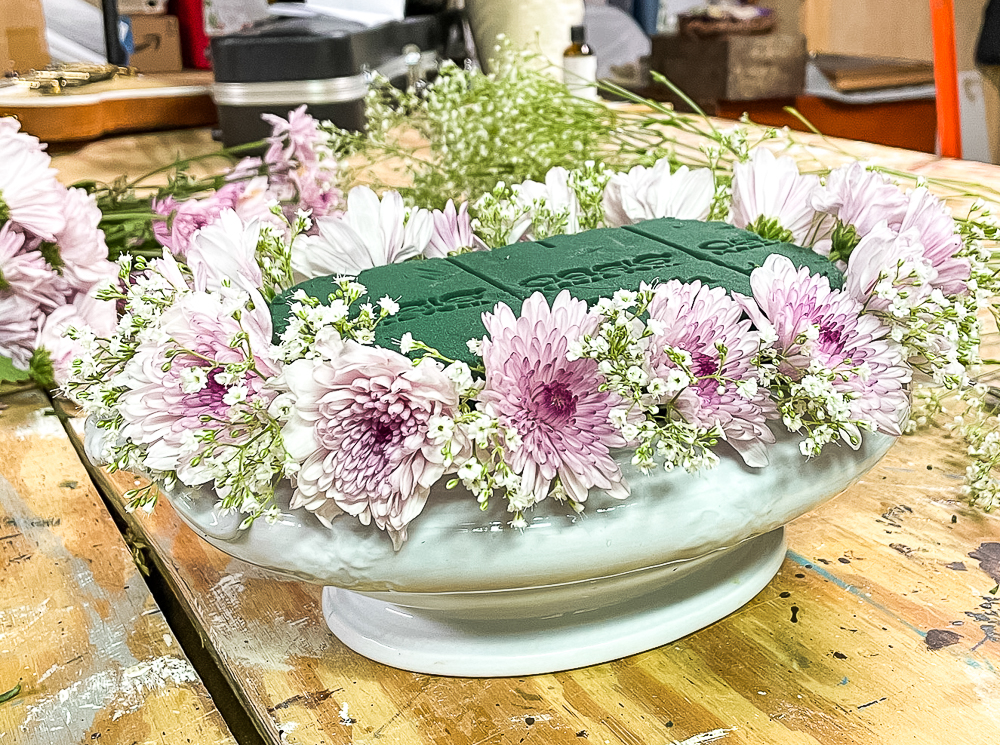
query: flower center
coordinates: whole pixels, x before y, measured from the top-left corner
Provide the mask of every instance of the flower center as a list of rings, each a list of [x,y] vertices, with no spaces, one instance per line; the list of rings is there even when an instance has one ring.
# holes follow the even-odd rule
[[[222,416],[228,411],[228,407],[223,401],[228,389],[216,380],[216,375],[223,371],[220,366],[207,371],[207,377],[205,387],[189,396],[187,400],[189,408],[197,412],[211,415]]]
[[[843,329],[835,324],[828,323],[824,323],[820,325],[817,343],[821,351],[831,356],[842,351],[844,346],[843,339]]]
[[[793,238],[792,232],[781,225],[777,218],[774,217],[768,218],[763,215],[759,215],[756,220],[746,227],[747,231],[755,233],[767,240],[774,240],[784,242],[792,242]]]
[[[701,352],[694,352],[692,355],[692,362],[691,371],[696,377],[701,378],[715,374],[718,370],[718,365],[715,359]]]
[[[384,448],[387,444],[392,443],[396,435],[399,431],[399,423],[395,421],[391,423],[381,419],[373,423],[370,434],[371,442],[375,447]]]
[[[6,202],[4,201],[2,192],[0,192],[0,225],[1,225],[10,219],[10,211],[8,206]]]
[[[565,383],[558,382],[544,384],[538,387],[532,396],[534,411],[539,420],[553,426],[562,426],[572,421],[576,413],[578,399]]]

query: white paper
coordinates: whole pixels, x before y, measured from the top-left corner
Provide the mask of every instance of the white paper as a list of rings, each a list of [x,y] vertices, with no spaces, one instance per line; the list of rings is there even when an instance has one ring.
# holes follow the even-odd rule
[[[270,6],[271,15],[295,16],[312,15],[327,15],[358,22],[368,26],[372,26],[392,20],[400,20],[404,19],[405,0],[307,0],[306,4],[292,3],[275,3]]]

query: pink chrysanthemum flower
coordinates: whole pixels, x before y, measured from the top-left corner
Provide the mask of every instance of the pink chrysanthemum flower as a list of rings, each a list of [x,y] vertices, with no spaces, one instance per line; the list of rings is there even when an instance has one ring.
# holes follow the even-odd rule
[[[264,156],[265,162],[272,165],[287,165],[291,160],[301,164],[308,164],[317,162],[316,145],[320,135],[316,119],[307,113],[307,106],[303,104],[294,110],[290,111],[287,120],[272,114],[263,114],[262,119],[272,126],[272,134],[266,138],[269,146]]]
[[[38,327],[44,317],[38,305],[25,297],[13,294],[0,293],[0,355],[11,359],[15,368],[28,371]]]
[[[290,416],[282,431],[287,453],[302,466],[294,476],[293,507],[305,506],[326,523],[342,511],[388,532],[397,550],[406,539],[407,525],[422,511],[431,487],[452,466],[430,431],[435,421],[459,416],[457,389],[437,362],[427,358],[415,363],[399,353],[350,341],[332,343],[330,360],[300,359],[285,367],[284,379],[294,399]]]
[[[449,199],[444,210],[433,210],[431,214],[433,222],[433,231],[424,253],[427,258],[441,258],[457,252],[469,250],[482,250],[486,248],[482,240],[478,238],[473,231],[470,217],[468,213],[468,203],[463,202],[457,210],[453,201]]]
[[[278,370],[270,354],[271,320],[266,303],[260,295],[252,296],[252,310],[235,292],[226,290],[214,293],[184,292],[162,315],[158,329],[139,345],[133,358],[126,364],[121,381],[129,389],[120,397],[119,410],[124,421],[120,436],[147,447],[144,462],[149,469],[167,472],[176,470],[179,480],[188,485],[202,484],[213,478],[213,466],[208,459],[196,460],[208,445],[196,439],[199,431],[215,432],[224,444],[228,431],[253,405],[265,410],[276,393],[265,386],[265,379],[274,376]],[[246,340],[234,346],[234,339],[245,332]],[[239,309],[240,321],[233,317]]]
[[[56,171],[50,167],[51,158],[43,151],[32,147],[15,131],[9,135],[0,134],[0,225],[9,220],[23,230],[30,232],[46,241],[53,241],[55,237],[65,226],[63,207],[66,189],[56,180]]]
[[[535,502],[544,499],[557,475],[568,496],[577,503],[585,502],[589,489],[597,487],[620,499],[630,493],[619,468],[609,452],[611,448],[623,447],[627,444],[609,418],[611,411],[624,402],[617,393],[598,389],[604,380],[597,368],[597,361],[587,358],[567,360],[569,344],[596,330],[600,318],[589,312],[585,303],[562,291],[550,307],[541,293],[536,293],[524,301],[518,318],[506,304],[498,304],[492,313],[482,314],[488,335],[481,344],[487,384],[478,399],[487,414],[496,418],[504,429],[516,431],[520,441],[507,446],[507,463],[521,478],[521,491]]]
[[[685,352],[691,356],[690,371],[698,379],[673,396],[673,404],[687,422],[706,428],[719,427],[725,439],[751,467],[762,467],[768,465],[766,445],[775,441],[765,419],[777,417],[775,407],[764,388],[758,387],[759,371],[752,361],[759,348],[759,334],[751,329],[751,321],[741,319],[744,310],[722,287],[710,288],[697,281],[687,284],[672,280],[656,287],[649,308],[649,315],[656,330],[649,343],[649,361],[651,373],[664,380],[677,366],[665,352],[666,347]],[[720,354],[719,345],[726,349]]]
[[[153,211],[166,217],[166,220],[153,220],[153,231],[157,240],[172,253],[181,257],[186,256],[193,235],[202,228],[215,222],[224,210],[235,208],[243,188],[241,184],[227,184],[211,195],[202,199],[190,199],[179,202],[169,196],[161,200],[154,200],[152,204]]]
[[[880,223],[884,223],[894,230],[898,230],[906,210],[906,198],[902,191],[882,174],[867,170],[857,161],[830,172],[824,185],[813,193],[811,203],[816,210],[833,216],[837,221],[830,238],[824,238],[812,246],[817,253],[831,258],[841,269],[857,243],[866,236]]]
[[[736,163],[733,168],[732,201],[728,222],[736,226],[757,232],[765,237],[808,246],[826,235],[818,234],[816,224],[817,214],[811,203],[812,195],[820,185],[819,178],[813,175],[801,175],[794,160],[789,157],[776,158],[767,148],[757,147],[748,162]]]
[[[750,275],[755,304],[747,302],[743,306],[763,334],[776,337],[775,346],[779,359],[778,371],[794,381],[803,380],[816,366],[832,373],[831,384],[833,389],[844,397],[851,422],[865,422],[888,434],[900,435],[900,415],[907,407],[907,395],[903,387],[910,379],[911,370],[903,361],[901,347],[885,338],[890,330],[874,316],[861,313],[862,305],[847,293],[831,289],[827,278],[810,274],[807,268],[797,270],[787,257],[775,254]]]
[[[813,193],[811,203],[815,210],[833,215],[841,222],[854,228],[859,237],[865,237],[879,222],[886,222],[890,228],[897,229],[901,223],[906,210],[907,199],[901,190],[882,174],[867,170],[860,162],[853,162],[830,172],[826,179],[826,183]]]
[[[335,171],[326,163],[306,163],[288,174],[288,183],[294,187],[295,194],[285,211],[286,216],[290,222],[294,219],[294,214],[299,211],[309,212],[315,217],[331,215],[340,208],[343,194],[335,182]]]
[[[906,309],[917,305],[930,294],[937,273],[930,261],[924,255],[924,249],[917,229],[913,228],[897,233],[883,223],[874,227],[858,244],[850,255],[845,276],[844,290],[864,306],[867,311],[887,311],[900,310],[899,315],[904,317]],[[898,291],[901,287],[906,292],[906,298],[899,297]]]
[[[930,284],[949,296],[965,294],[971,274],[969,259],[956,256],[962,247],[961,237],[955,232],[955,222],[944,203],[923,186],[909,193],[905,212],[898,229],[902,231],[915,228],[924,247],[924,256],[936,270],[936,276]]]
[[[62,275],[74,290],[85,292],[96,284],[115,279],[118,274],[118,266],[107,259],[108,251],[103,231],[98,228],[102,215],[94,197],[82,189],[72,188],[67,190],[65,197],[64,211],[66,218],[66,227],[57,237]]]
[[[0,229],[0,296],[10,294],[22,297],[32,305],[49,312],[64,303],[68,285],[47,262],[40,251],[26,249],[25,235],[13,229],[12,223],[6,223]]]
[[[709,169],[690,170],[684,165],[671,174],[669,159],[663,157],[653,167],[635,166],[627,173],[615,173],[605,187],[603,202],[606,221],[610,227],[620,227],[651,219],[669,217],[684,219],[705,220],[709,214],[714,194],[714,179]]]
[[[71,299],[71,303],[61,306],[45,317],[39,329],[35,345],[37,350],[44,349],[51,365],[54,384],[64,386],[70,378],[72,362],[86,353],[81,341],[68,337],[67,332],[71,327],[81,335],[109,338],[114,334],[117,323],[115,301],[98,299],[93,293],[81,293]]]
[[[0,117],[0,138],[16,140],[20,142],[23,147],[28,150],[37,152],[45,149],[45,145],[42,144],[38,138],[20,130],[20,121],[12,117]]]

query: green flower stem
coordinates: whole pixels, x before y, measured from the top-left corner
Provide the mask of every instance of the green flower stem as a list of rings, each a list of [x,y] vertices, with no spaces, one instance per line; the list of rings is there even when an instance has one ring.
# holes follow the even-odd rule
[[[20,694],[22,687],[20,681],[15,687],[1,694],[0,695],[0,704],[4,703],[11,700]]]
[[[136,220],[141,220],[150,221],[154,220],[165,221],[167,216],[152,212],[110,212],[102,215],[102,222],[126,222]]]
[[[124,184],[126,189],[131,188],[154,176],[168,171],[181,169],[195,163],[216,158],[224,158],[231,159],[240,154],[257,150],[267,145],[266,139],[240,145],[176,161],[167,165],[152,170]]]

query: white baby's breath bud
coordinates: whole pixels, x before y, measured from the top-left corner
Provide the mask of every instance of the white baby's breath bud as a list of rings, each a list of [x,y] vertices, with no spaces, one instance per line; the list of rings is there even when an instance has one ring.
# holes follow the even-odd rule
[[[223,402],[229,406],[233,406],[246,400],[248,392],[248,387],[243,383],[241,382],[228,389],[227,393],[223,396]]]
[[[752,399],[757,395],[759,388],[758,382],[756,378],[750,378],[750,379],[738,381],[736,384],[736,388],[739,395],[748,400]]]
[[[383,296],[378,302],[381,309],[391,316],[396,314],[399,310],[399,303],[388,296]]]
[[[200,367],[193,366],[183,369],[180,374],[181,386],[181,390],[185,393],[190,394],[195,393],[204,389],[208,383],[207,376],[205,369]]]
[[[414,348],[414,340],[412,334],[409,332],[405,332],[399,340],[399,345],[401,353],[405,355],[412,351]]]

